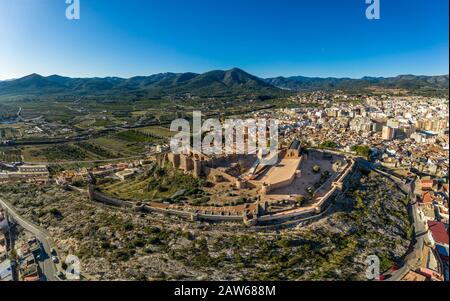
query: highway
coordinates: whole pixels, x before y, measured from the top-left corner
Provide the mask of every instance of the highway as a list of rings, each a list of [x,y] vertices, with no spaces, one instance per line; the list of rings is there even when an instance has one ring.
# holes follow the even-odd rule
[[[45,276],[45,281],[59,281],[55,276],[57,270],[56,266],[51,259],[51,253],[50,251],[52,247],[51,243],[51,239],[46,231],[42,229],[20,216],[11,205],[4,200],[0,199],[0,205],[8,214],[15,222],[25,229],[33,234],[41,243],[42,250],[41,260],[39,261],[39,265],[43,275]]]

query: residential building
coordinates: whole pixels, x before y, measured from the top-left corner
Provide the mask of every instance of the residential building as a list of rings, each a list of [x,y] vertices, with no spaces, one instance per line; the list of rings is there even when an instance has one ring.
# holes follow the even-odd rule
[[[394,139],[395,135],[395,129],[387,126],[384,126],[382,132],[382,139],[385,140],[390,140]]]

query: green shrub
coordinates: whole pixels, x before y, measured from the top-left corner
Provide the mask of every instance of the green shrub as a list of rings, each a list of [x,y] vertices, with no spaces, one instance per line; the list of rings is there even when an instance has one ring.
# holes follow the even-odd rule
[[[129,223],[125,223],[123,226],[123,230],[128,231],[132,231],[134,228],[133,224],[128,222]]]
[[[371,151],[369,146],[363,145],[356,145],[351,148],[351,150],[357,153],[357,155],[367,158],[369,158],[371,154]]]
[[[389,254],[384,253],[379,256],[380,262],[380,272],[384,272],[392,268],[394,264],[394,263],[390,257]]]
[[[414,238],[415,230],[414,226],[415,225],[411,224],[405,234],[406,238],[406,239],[411,240]]]
[[[319,146],[321,148],[336,148],[337,146],[337,144],[333,141],[326,141],[322,142]]]

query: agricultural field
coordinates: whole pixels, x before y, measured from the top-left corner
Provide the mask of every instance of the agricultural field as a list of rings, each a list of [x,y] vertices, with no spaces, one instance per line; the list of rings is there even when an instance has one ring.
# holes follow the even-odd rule
[[[32,148],[29,152],[25,152],[25,158],[28,162],[28,155],[31,155],[34,159],[41,158],[45,158],[44,162],[63,161],[75,161],[79,160],[80,161],[90,159],[89,155],[82,149],[72,144],[58,144],[60,145],[47,146]]]
[[[167,128],[159,126],[148,126],[150,127],[141,128],[140,127],[139,132],[153,136],[159,138],[167,138],[171,137],[175,134],[177,134],[175,132],[171,132],[169,128]]]
[[[80,111],[76,104],[71,104],[63,102],[53,101],[43,101],[29,102],[23,101],[25,102],[17,102],[17,105],[22,107],[22,111],[21,115],[26,119],[36,118],[41,116],[44,117],[47,122],[56,122],[60,123],[69,124],[75,116],[84,114]]]
[[[116,134],[117,135],[115,136],[124,141],[131,142],[140,143],[144,143],[149,142],[147,143],[153,142],[155,142],[159,139],[147,134],[146,134],[138,130],[130,130],[128,131],[123,131]]]
[[[119,132],[109,137],[115,140],[119,140],[121,143],[126,144],[126,148],[137,153],[141,153],[145,152],[146,148],[152,145],[164,143],[166,142],[166,139],[159,137],[154,136],[153,134],[149,134],[138,130],[128,130],[126,131]]]
[[[49,146],[40,146],[24,147],[23,150],[24,157],[26,162],[46,162],[69,161],[88,161],[112,159],[123,157],[136,155],[136,153],[124,153],[112,148],[105,146],[100,143],[96,143],[93,139],[88,141],[84,141],[73,143],[68,143]]]
[[[129,157],[139,155],[145,151],[145,147],[139,147],[132,143],[127,142],[118,138],[113,135],[109,135],[102,137],[98,138],[89,140],[89,142],[93,143],[103,148],[107,149],[111,152],[116,154],[120,157]]]
[[[120,125],[123,121],[120,119],[113,116],[113,114],[103,112],[99,113],[95,112],[96,113],[90,113],[85,116],[79,116],[75,118],[72,125],[76,128],[81,129],[79,130],[100,129],[107,128]]]
[[[203,111],[208,110],[208,117],[226,116],[222,112],[242,113],[249,109],[247,106],[224,104],[215,98],[207,102],[203,99],[198,99],[188,103],[180,99],[143,99],[130,101],[106,101],[102,102],[84,99],[74,100],[61,100],[43,99],[38,101],[17,101],[12,108],[12,112],[17,111],[21,107],[21,117],[27,121],[14,124],[8,124],[0,125],[0,140],[15,140],[20,145],[19,152],[24,162],[35,163],[62,163],[66,164],[77,161],[89,162],[103,160],[110,160],[140,156],[148,152],[152,146],[168,143],[170,138],[175,134],[166,126],[144,126],[156,122],[165,124],[177,118],[192,118],[192,110],[199,109]],[[11,158],[9,153],[5,153],[2,157],[8,160],[17,160],[15,153]],[[61,140],[60,144],[44,145],[52,139]],[[132,129],[123,129],[132,126],[143,126]]]
[[[0,161],[5,162],[11,163],[22,162],[22,154],[20,150],[14,149],[1,149],[0,152]]]
[[[120,153],[117,153],[106,148],[91,142],[76,142],[75,145],[93,157],[97,157],[100,159],[112,159],[120,157]]]
[[[144,155],[146,148],[150,141],[157,143],[160,139],[149,137],[143,134],[131,132],[129,133],[125,132],[125,134],[114,134],[89,140],[69,143],[65,143],[53,145],[47,145],[25,146],[21,148],[25,162],[49,162],[72,161],[85,161],[106,160],[133,157]]]
[[[25,162],[33,163],[46,162],[47,162],[47,159],[41,151],[44,147],[34,146],[30,147],[25,147],[21,148],[22,155]]]
[[[23,137],[22,136],[22,131],[19,127],[15,127],[11,126],[0,125],[0,140],[10,140]]]

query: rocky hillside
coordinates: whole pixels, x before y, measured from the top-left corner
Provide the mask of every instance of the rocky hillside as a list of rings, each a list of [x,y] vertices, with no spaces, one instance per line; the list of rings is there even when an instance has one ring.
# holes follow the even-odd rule
[[[27,184],[15,185],[0,185],[0,196],[9,201],[28,219],[48,229],[64,256],[68,254],[75,254],[81,259],[82,273],[90,279],[109,280],[168,280],[172,279],[189,280],[365,280],[365,259],[372,254],[380,256],[383,271],[389,269],[406,251],[410,243],[407,237],[409,223],[403,194],[388,180],[376,174],[362,177],[360,185],[347,193],[345,198],[336,204],[335,209],[320,221],[298,229],[289,229],[278,232],[257,232],[237,224],[225,224],[213,225],[198,222],[194,223],[179,219],[154,215],[142,215],[94,204],[77,194],[52,186],[38,187]]]

